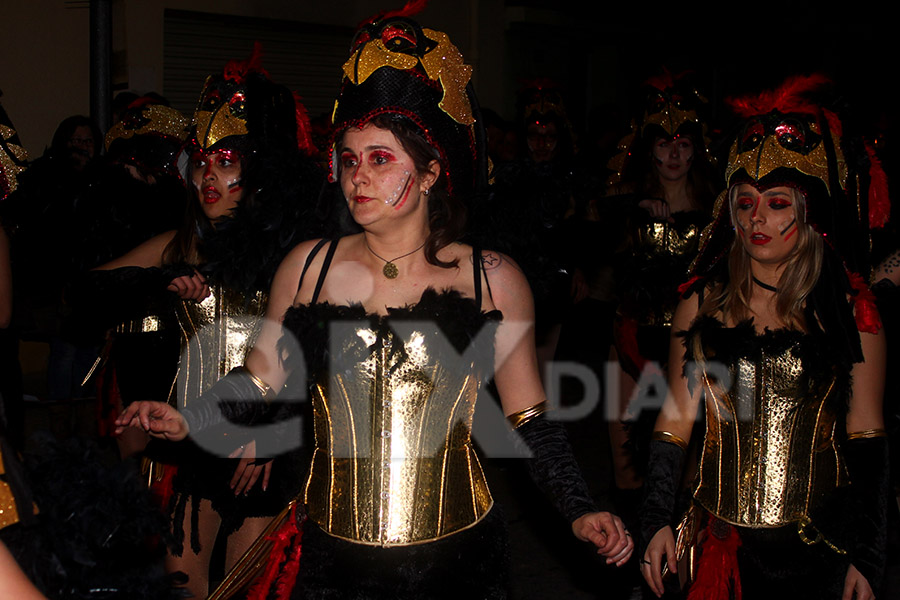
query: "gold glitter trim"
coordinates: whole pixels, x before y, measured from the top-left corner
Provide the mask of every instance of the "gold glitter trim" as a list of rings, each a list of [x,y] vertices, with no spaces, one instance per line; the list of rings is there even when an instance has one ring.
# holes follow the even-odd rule
[[[353,53],[343,66],[344,75],[355,85],[361,85],[373,73],[382,67],[387,67],[399,70],[411,70],[420,64],[429,78],[440,82],[444,94],[439,104],[440,108],[458,123],[469,126],[475,122],[466,90],[472,75],[472,66],[463,64],[463,57],[445,33],[428,29],[422,29],[427,38],[437,42],[437,46],[420,59],[411,55],[390,51],[379,38],[369,42]]]
[[[137,123],[127,118],[119,121],[112,126],[105,137],[105,146],[107,150],[116,139],[127,139],[137,135],[154,134],[174,138],[182,142],[186,137],[188,122],[187,118],[178,110],[161,105],[149,105],[142,108],[140,112],[143,122]]]

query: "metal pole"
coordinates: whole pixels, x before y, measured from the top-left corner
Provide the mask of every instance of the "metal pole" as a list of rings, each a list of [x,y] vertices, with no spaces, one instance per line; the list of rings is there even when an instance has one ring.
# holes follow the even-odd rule
[[[112,36],[111,17],[111,0],[90,0],[90,54],[91,72],[90,76],[91,98],[91,116],[105,135],[111,124],[111,40]]]

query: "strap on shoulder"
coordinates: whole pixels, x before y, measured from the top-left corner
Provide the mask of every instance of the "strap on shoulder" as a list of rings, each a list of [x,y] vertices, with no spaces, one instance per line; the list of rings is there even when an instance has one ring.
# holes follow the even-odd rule
[[[301,287],[306,274],[314,258],[325,244],[329,241],[326,237],[318,241],[314,247],[309,253],[302,270],[298,285],[298,292]]]
[[[337,239],[331,240],[322,265],[313,295],[311,300],[311,304],[317,303],[320,292],[323,286],[324,282],[326,276],[334,255],[338,244],[339,238]]]

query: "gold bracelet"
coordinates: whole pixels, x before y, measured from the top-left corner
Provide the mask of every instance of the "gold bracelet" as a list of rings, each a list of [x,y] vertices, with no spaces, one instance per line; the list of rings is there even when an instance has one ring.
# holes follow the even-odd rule
[[[516,412],[506,417],[512,429],[516,429],[546,412],[547,408],[547,404],[545,401]]]
[[[244,372],[259,391],[262,398],[266,400],[268,396],[271,392],[272,388],[260,378],[254,374],[245,366],[241,367]]]
[[[886,437],[886,430],[882,428],[876,428],[848,433],[847,437],[848,441],[852,440]]]
[[[652,435],[652,440],[660,441],[674,444],[682,448],[683,450],[687,450],[688,444],[684,439],[677,435],[667,431],[654,431]]]

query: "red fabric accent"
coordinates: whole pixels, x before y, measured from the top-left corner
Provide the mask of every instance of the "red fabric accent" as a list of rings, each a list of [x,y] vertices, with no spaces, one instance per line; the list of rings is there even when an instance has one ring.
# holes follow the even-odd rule
[[[618,326],[614,328],[614,334],[616,342],[616,347],[620,359],[629,362],[635,366],[638,374],[642,373],[647,361],[640,353],[637,343],[637,324],[636,320],[624,316],[619,322]]]
[[[160,480],[154,480],[150,486],[150,490],[153,496],[157,501],[161,509],[167,514],[174,494],[174,479],[178,469],[176,465],[161,464],[162,476]]]
[[[870,228],[881,228],[886,225],[890,217],[890,201],[888,191],[887,177],[884,171],[880,160],[871,144],[865,142],[864,146],[870,163],[869,169],[870,181],[868,196],[869,211],[868,218]]]
[[[273,542],[263,573],[251,587],[245,600],[266,600],[277,578],[276,596],[279,600],[289,598],[292,589],[299,569],[299,562],[302,534],[302,530],[298,528],[296,514],[296,505],[294,505],[286,522],[271,535],[266,538]],[[290,558],[284,562],[285,552],[291,546]],[[284,580],[288,570],[292,570],[292,576],[289,581]],[[279,577],[279,570],[283,571]]]
[[[303,104],[300,95],[295,91],[293,95],[296,107],[295,112],[297,124],[297,133],[298,147],[305,155],[314,156],[318,152],[313,141],[312,132],[312,128],[306,107]]]
[[[830,79],[821,73],[808,76],[798,76],[787,79],[779,88],[761,93],[757,96],[750,96],[739,98],[730,98],[725,100],[738,116],[745,118],[768,113],[776,110],[782,113],[794,113],[817,114],[818,108],[804,96],[809,93],[817,90],[823,86],[831,83]]]
[[[294,540],[292,549],[288,561],[284,566],[276,587],[276,600],[289,600],[291,596],[299,572],[300,560],[302,553],[302,537],[303,533],[300,529]]]
[[[741,584],[736,552],[741,543],[736,527],[729,526],[729,534],[724,540],[715,536],[712,531],[714,520],[711,520],[706,529],[700,557],[697,569],[697,576],[690,588],[687,598],[691,600],[742,600]]]
[[[262,68],[261,64],[262,58],[262,49],[259,41],[255,41],[252,53],[249,59],[242,61],[232,60],[227,63],[224,69],[223,74],[224,78],[238,83],[242,83],[247,75],[254,72],[262,74],[267,78],[270,78],[266,70]]]
[[[854,292],[852,299],[854,305],[854,309],[856,324],[859,331],[875,334],[881,329],[882,324],[878,310],[875,301],[875,296],[868,287],[862,277],[856,273],[848,272],[848,277]]]
[[[698,275],[695,275],[687,281],[678,286],[678,291],[680,295],[684,295],[687,291],[691,289],[696,282],[702,278]]]

